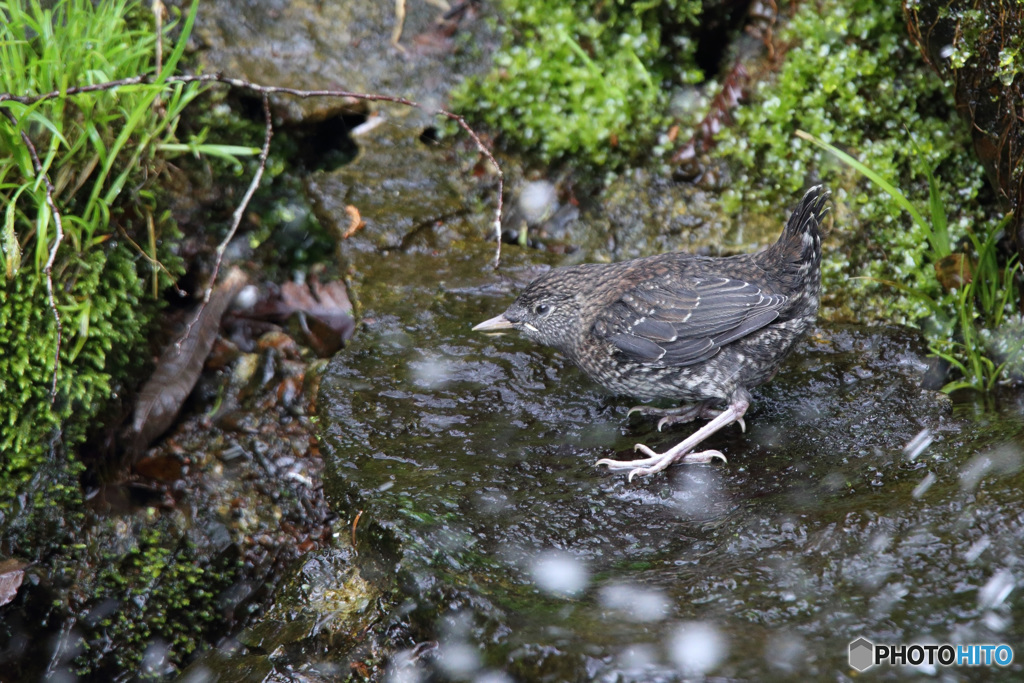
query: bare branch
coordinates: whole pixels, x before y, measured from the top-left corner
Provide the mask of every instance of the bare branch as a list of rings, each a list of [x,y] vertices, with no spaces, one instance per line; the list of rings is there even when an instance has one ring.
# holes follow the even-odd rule
[[[209,285],[204,295],[204,305],[209,300],[221,266],[225,252],[230,242],[234,237],[244,216],[245,211],[252,197],[259,186],[266,166],[273,132],[272,116],[270,108],[268,95],[264,92],[262,100],[265,123],[265,132],[264,141],[259,158],[258,167],[242,199],[232,215],[232,221],[228,233],[216,249],[217,255]]]
[[[233,213],[230,227],[227,234],[216,249],[216,258],[211,276],[201,303],[197,308],[194,316],[188,324],[174,346],[174,353],[180,353],[182,343],[191,337],[193,326],[199,323],[212,296],[227,247],[236,234],[250,200],[259,186],[265,169],[273,133],[272,116],[269,103],[269,96],[264,93],[262,98],[265,123],[265,135],[257,169],[244,195]]]
[[[344,98],[356,101],[387,102],[413,107],[434,115],[443,116],[453,121],[468,134],[481,154],[485,156],[494,168],[498,183],[494,227],[497,246],[493,264],[496,269],[500,265],[501,253],[501,218],[503,207],[504,175],[498,162],[479,136],[468,124],[462,116],[444,109],[427,107],[415,101],[395,96],[328,89],[318,90],[306,90],[277,86],[268,86],[257,84],[241,79],[228,77],[220,74],[168,76],[166,83],[219,83],[237,88],[259,93],[265,97],[272,94],[288,95],[302,99],[317,97]],[[64,92],[58,91],[29,96],[18,96],[7,93],[0,93],[0,101],[9,100],[25,104],[30,104],[43,100],[152,82],[152,76],[138,76],[103,83],[67,88]]]

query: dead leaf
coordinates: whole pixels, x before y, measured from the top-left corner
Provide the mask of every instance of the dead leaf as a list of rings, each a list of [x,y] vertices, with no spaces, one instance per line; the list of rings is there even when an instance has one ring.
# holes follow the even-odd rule
[[[963,253],[955,252],[944,257],[934,264],[934,268],[937,279],[945,291],[959,288],[972,281],[972,264],[969,258]]]
[[[335,354],[353,334],[355,326],[351,313],[352,308],[344,283],[340,281],[321,283],[314,278],[307,283],[287,282],[280,286],[278,295],[261,302],[245,315],[250,319],[265,320],[288,324],[290,334],[305,345],[311,347],[321,358]]]
[[[24,576],[24,570],[29,564],[20,560],[10,558],[0,562],[0,606],[5,605],[14,600],[22,584]]]
[[[227,308],[247,279],[240,269],[233,268],[221,284],[215,289],[206,305],[202,307],[197,318],[185,330],[183,336],[168,346],[159,359],[153,373],[139,394],[132,420],[133,448],[136,456],[170,427],[201,374],[205,360],[218,336],[221,320]]]
[[[365,226],[365,221],[362,220],[360,213],[356,207],[352,205],[346,205],[345,211],[348,216],[350,221],[348,226],[342,235],[342,239],[347,239],[354,235],[359,230]]]

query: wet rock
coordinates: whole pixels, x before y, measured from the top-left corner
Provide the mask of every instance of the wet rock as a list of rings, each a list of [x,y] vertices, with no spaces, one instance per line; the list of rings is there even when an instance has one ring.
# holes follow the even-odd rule
[[[258,624],[239,635],[233,646],[210,651],[199,658],[183,673],[184,680],[265,680],[274,675],[287,675],[302,671],[304,680],[334,680],[351,669],[337,654],[349,650],[365,638],[365,630],[380,617],[376,603],[380,592],[363,578],[354,564],[351,550],[340,543],[338,548],[309,553],[294,572],[283,580],[283,588]]]
[[[206,72],[212,71],[262,84],[309,90],[333,89],[400,96],[429,103],[443,98],[453,80],[488,63],[480,54],[488,52],[493,41],[484,22],[475,20],[475,10],[460,14],[458,24],[438,26],[445,12],[428,2],[410,1],[403,3],[406,14],[399,48],[391,42],[396,23],[395,3],[358,1],[343,2],[279,1],[254,3],[248,0],[219,0],[201,6],[195,30],[198,54]],[[286,124],[308,123],[335,118],[345,113],[368,111],[365,101],[324,98],[299,99],[288,96],[273,97],[275,111]],[[451,31],[472,32],[472,39],[452,40]],[[473,47],[471,56],[461,54],[466,45]]]
[[[616,261],[655,254],[676,251],[715,256],[754,251],[774,241],[783,228],[782,223],[765,216],[761,221],[749,216],[745,222],[739,222],[721,210],[717,195],[693,185],[673,182],[649,170],[634,169],[615,179],[601,195],[600,205],[586,210],[580,222],[590,229],[581,237],[583,251],[592,253],[602,260]]]
[[[317,219],[338,238],[340,260],[348,266],[355,258],[355,254],[414,248],[442,248],[453,239],[484,232],[488,217],[485,212],[471,216],[466,200],[473,192],[468,183],[471,178],[459,179],[464,171],[456,154],[421,141],[419,130],[401,121],[388,121],[359,137],[360,153],[353,162],[331,172],[316,172],[306,179],[306,190]],[[350,205],[356,209],[364,225],[346,238],[351,219],[347,209]]]

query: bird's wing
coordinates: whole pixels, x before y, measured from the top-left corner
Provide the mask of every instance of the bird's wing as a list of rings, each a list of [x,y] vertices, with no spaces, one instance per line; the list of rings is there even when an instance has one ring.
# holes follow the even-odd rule
[[[787,300],[786,296],[767,292],[747,281],[724,277],[691,277],[680,280],[666,276],[641,283],[599,314],[592,329],[595,336],[610,341],[623,355],[640,362],[655,362],[671,366],[685,366],[701,362],[714,356],[722,346],[750,334],[775,320]]]

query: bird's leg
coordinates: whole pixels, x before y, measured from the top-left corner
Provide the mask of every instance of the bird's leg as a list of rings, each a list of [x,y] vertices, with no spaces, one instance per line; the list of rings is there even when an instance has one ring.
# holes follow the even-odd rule
[[[630,469],[629,480],[638,475],[649,475],[660,471],[677,461],[685,463],[708,463],[717,457],[726,460],[724,455],[718,451],[712,450],[695,453],[690,453],[698,444],[722,428],[734,422],[742,422],[742,418],[749,406],[749,395],[733,396],[732,402],[726,409],[720,412],[708,423],[678,445],[660,454],[655,452],[643,444],[637,444],[635,448],[651,457],[629,461],[620,461],[609,459],[601,459],[595,464],[604,465],[615,471]]]

